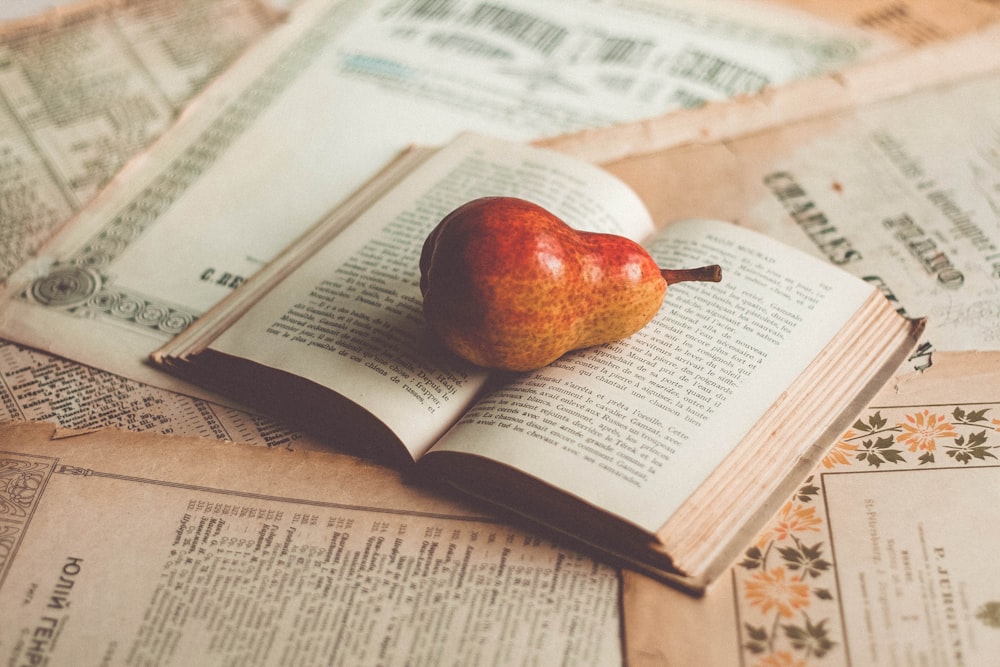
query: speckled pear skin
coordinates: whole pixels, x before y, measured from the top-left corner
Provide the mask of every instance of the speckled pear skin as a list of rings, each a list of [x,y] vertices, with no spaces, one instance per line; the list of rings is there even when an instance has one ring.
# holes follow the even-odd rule
[[[549,364],[567,352],[627,337],[645,326],[660,309],[668,284],[655,262],[641,246],[622,236],[576,231],[549,211],[531,202],[512,197],[488,197],[467,202],[443,218],[424,243],[420,261],[423,307],[427,323],[445,346],[464,359],[483,367],[517,371],[536,369]]]

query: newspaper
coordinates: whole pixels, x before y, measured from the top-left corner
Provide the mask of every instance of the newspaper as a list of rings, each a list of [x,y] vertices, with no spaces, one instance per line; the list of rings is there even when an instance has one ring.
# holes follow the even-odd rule
[[[731,220],[779,238],[876,284],[907,316],[928,318],[927,341],[913,367],[926,367],[932,350],[1000,350],[1000,303],[996,284],[1000,275],[1000,128],[995,121],[1000,110],[1000,69],[996,60],[980,57],[1000,40],[1000,26],[995,25],[968,36],[817,79],[795,83],[768,95],[612,129],[553,140],[550,146],[594,160],[626,180],[645,200],[659,225],[699,215]]]
[[[53,425],[5,423],[0,428],[0,659],[11,665],[75,664],[310,665],[564,664],[606,666],[621,664],[616,569],[372,463],[341,455],[268,449],[215,441],[105,430],[84,434],[54,429]]]
[[[0,174],[0,279],[29,257],[54,230],[95,195],[125,163],[171,125],[191,98],[278,20],[279,15],[258,0],[197,0],[181,3],[164,0],[133,1],[93,0],[27,19],[0,25]]]
[[[2,333],[9,339],[147,383],[207,396],[148,367],[145,357],[248,277],[412,142],[440,143],[467,129],[521,140],[648,115],[654,109],[678,108],[688,97],[693,104],[840,67],[890,47],[883,39],[851,28],[830,25],[798,13],[755,13],[727,4],[571,2],[552,9],[522,0],[485,4],[460,0],[436,3],[377,0],[310,0],[297,4],[289,19],[271,32],[203,93],[167,136],[131,165],[8,283]]]

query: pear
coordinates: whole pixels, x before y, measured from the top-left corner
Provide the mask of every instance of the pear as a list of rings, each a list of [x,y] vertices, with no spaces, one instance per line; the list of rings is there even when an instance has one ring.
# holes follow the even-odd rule
[[[463,204],[443,218],[424,241],[420,261],[424,316],[433,333],[455,354],[479,366],[514,371],[532,370],[545,366],[570,351],[624,338],[643,328],[659,310],[669,284],[689,280],[719,282],[722,270],[716,265],[684,270],[661,270],[643,248],[624,236],[578,231],[538,204],[514,197],[486,197]]]

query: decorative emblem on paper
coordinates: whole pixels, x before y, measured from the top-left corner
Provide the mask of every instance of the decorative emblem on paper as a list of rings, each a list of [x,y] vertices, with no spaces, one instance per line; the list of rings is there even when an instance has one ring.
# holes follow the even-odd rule
[[[77,317],[105,317],[174,335],[185,329],[197,317],[193,313],[127,292],[110,285],[99,272],[93,269],[63,265],[31,284],[30,299],[42,305],[61,309]]]
[[[799,666],[847,664],[837,584],[836,563],[829,542],[829,523],[823,504],[822,472],[893,468],[906,469],[984,465],[1000,460],[1000,419],[990,416],[991,407],[957,406],[951,409],[933,407],[876,409],[858,419],[841,437],[817,467],[817,473],[807,479],[760,534],[733,569],[742,626],[740,630],[745,664],[753,666]],[[979,607],[975,616],[987,626],[1000,628],[1000,602],[988,602]]]
[[[0,462],[0,518],[7,521],[25,519],[33,505],[37,494],[49,469],[49,465],[45,463],[21,459],[3,458]]]
[[[58,268],[42,278],[37,279],[31,286],[31,297],[37,302],[45,306],[62,307],[70,307],[80,304],[96,293],[101,283],[101,278],[96,272],[81,268],[71,266]]]

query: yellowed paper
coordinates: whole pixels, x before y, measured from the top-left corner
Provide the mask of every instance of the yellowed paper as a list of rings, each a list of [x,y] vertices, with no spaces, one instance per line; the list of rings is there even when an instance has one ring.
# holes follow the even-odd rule
[[[79,3],[64,3],[44,14],[31,17],[24,5],[16,8],[22,20],[0,24],[0,96],[7,104],[0,104],[0,194],[3,228],[0,238],[0,277],[23,261],[131,157],[175,121],[188,100],[281,17],[258,0],[194,0],[181,3],[157,0],[91,0]],[[188,398],[0,340],[0,419],[48,420],[66,427],[85,429],[108,426],[178,435],[205,436],[275,446],[316,447],[315,441],[270,420],[202,400]]]
[[[1000,487],[1000,353],[935,353],[933,367],[920,374],[909,374],[888,385],[744,553],[743,558],[699,601],[633,573],[623,573],[623,606],[627,658],[630,665],[720,665],[747,664],[846,665],[891,664],[988,665],[1000,654],[1000,578],[996,575],[995,554],[1000,547],[995,530]]]
[[[0,654],[5,664],[93,664],[288,665],[537,664],[620,665],[617,571],[375,465],[344,456],[266,449],[199,439],[146,436],[106,430],[83,435],[40,424],[9,422],[0,426],[0,619]]]
[[[128,159],[145,147],[171,125],[188,101],[279,19],[261,0],[198,0],[182,2],[167,0],[91,0],[54,9],[36,17],[0,24],[0,184],[4,227],[0,240],[0,279],[29,257],[56,227],[91,199]]]
[[[777,4],[791,6],[825,18],[884,33],[913,46],[923,46],[938,41],[945,41],[982,28],[1000,18],[1000,12],[995,3],[986,3],[975,0],[898,0],[891,2],[876,0],[840,0],[833,2],[826,0],[771,0]]]
[[[996,60],[980,57],[1000,42],[1000,27],[994,26],[969,38],[890,61],[780,90],[768,96],[707,108],[703,112],[620,128],[579,143],[591,160],[607,147],[605,166],[630,184],[647,201],[657,225],[692,216],[708,216],[735,221],[813,253],[879,286],[908,316],[928,318],[927,347],[913,366],[922,367],[928,350],[1000,349],[1000,316],[995,283],[1000,271],[1000,232],[996,224],[1000,167],[997,116],[1000,111],[1000,71]],[[611,155],[645,134],[650,145],[629,155]],[[714,135],[698,138],[699,128],[713,128]],[[575,152],[568,139],[558,147]]]
[[[979,30],[942,42],[869,60],[827,75],[789,83],[737,101],[718,101],[697,109],[682,110],[608,128],[595,128],[543,139],[539,143],[612,168],[619,162],[641,164],[642,160],[667,149],[690,145],[719,144],[722,149],[725,143],[739,137],[769,131],[813,118],[847,112],[858,107],[904,95],[916,89],[955,81],[996,71],[995,59],[980,57],[995,47],[1000,29],[992,23]],[[656,195],[657,171],[650,165],[645,165],[646,176],[633,182],[654,212],[671,211],[665,207],[670,198]],[[682,177],[684,172],[678,169],[675,177]]]

